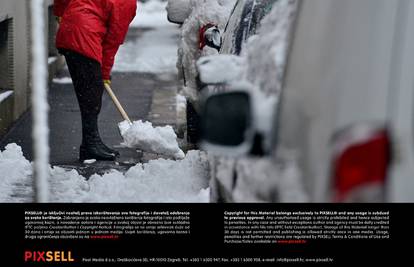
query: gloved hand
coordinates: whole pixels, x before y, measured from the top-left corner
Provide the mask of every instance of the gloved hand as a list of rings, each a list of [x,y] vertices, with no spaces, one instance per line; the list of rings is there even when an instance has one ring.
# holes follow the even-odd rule
[[[110,87],[111,83],[111,80],[103,80],[104,85],[109,85]]]

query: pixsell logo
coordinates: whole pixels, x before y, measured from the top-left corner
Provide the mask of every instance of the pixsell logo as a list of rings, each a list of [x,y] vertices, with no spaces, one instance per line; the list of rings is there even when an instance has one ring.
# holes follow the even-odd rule
[[[25,251],[24,254],[24,258],[25,262],[73,262],[75,261],[73,257],[72,256],[72,252],[70,251]]]

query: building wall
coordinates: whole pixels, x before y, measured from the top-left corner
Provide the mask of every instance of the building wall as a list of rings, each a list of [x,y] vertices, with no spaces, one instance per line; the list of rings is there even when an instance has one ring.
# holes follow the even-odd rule
[[[13,122],[17,120],[22,114],[30,108],[31,98],[31,81],[30,77],[31,59],[30,51],[31,47],[30,32],[31,34],[30,11],[30,0],[0,0],[0,7],[0,36],[6,36],[8,49],[3,49],[3,55],[1,42],[2,38],[0,37],[0,137],[5,134]],[[45,14],[46,22],[45,37],[46,43],[52,50],[53,44],[54,33],[56,30],[56,23],[53,17],[50,16],[50,9],[54,0],[45,0]],[[12,90],[13,94],[2,100],[1,94],[6,90]],[[8,33],[5,33],[5,27],[1,26],[8,23]],[[58,69],[54,66],[49,66],[49,70],[54,71]],[[62,63],[62,60],[55,60],[54,64]],[[50,55],[57,55],[55,51],[51,51]],[[54,74],[50,73],[51,77]]]

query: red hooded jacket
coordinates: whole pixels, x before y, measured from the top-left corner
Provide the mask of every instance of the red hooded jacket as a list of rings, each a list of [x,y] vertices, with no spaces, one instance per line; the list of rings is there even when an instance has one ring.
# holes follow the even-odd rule
[[[101,64],[103,79],[109,79],[111,70],[114,63],[115,57],[120,45],[124,42],[129,26],[135,16],[137,0],[54,0],[54,14],[62,18],[56,39],[56,47],[71,50],[79,53],[87,57],[97,60]]]

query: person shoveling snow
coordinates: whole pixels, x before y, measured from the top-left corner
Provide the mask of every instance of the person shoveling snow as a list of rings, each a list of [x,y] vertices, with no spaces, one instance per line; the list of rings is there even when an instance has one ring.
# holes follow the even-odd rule
[[[118,49],[125,39],[130,24],[136,16],[137,0],[104,0],[100,1],[90,0],[54,0],[54,15],[59,18],[60,24],[56,39],[56,46],[60,53],[65,56],[81,112],[82,126],[82,141],[79,158],[80,162],[91,159],[113,161],[119,153],[103,143],[98,130],[98,119],[101,109],[104,84],[110,84],[111,72]]]
[[[176,134],[171,126],[159,127],[153,127],[151,122],[138,121],[134,121],[131,125],[128,121],[124,121],[119,124],[119,129],[124,141],[121,145],[131,148],[136,148],[144,151],[163,155],[177,159],[182,159],[186,156],[179,147]]]
[[[79,159],[84,165],[94,160],[114,160],[120,153],[108,147],[102,142],[98,129],[98,118],[102,104],[102,95],[105,88],[126,122],[122,124],[121,134],[125,141],[124,146],[135,148],[148,152],[165,155],[177,159],[183,159],[185,155],[178,146],[175,133],[171,127],[153,128],[151,123],[136,122],[132,123],[122,106],[111,89],[110,75],[118,49],[125,38],[129,25],[135,16],[137,0],[101,0],[98,4],[91,0],[74,0],[70,1],[60,0],[55,0],[54,14],[60,18],[60,25],[56,40],[56,46],[65,57],[71,76],[81,111],[82,123],[82,142]]]

